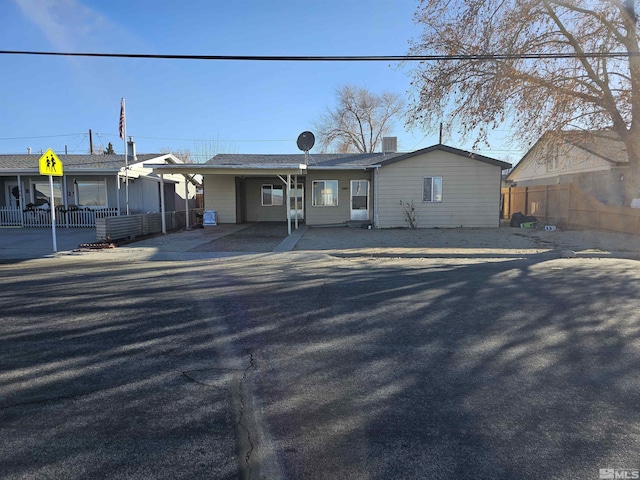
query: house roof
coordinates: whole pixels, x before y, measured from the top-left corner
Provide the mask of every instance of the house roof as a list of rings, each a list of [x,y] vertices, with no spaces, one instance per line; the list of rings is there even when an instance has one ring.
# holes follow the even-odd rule
[[[63,165],[64,170],[82,171],[87,170],[110,170],[116,172],[125,166],[125,156],[112,154],[91,155],[87,154],[57,155]],[[0,156],[0,172],[7,172],[22,171],[27,172],[32,170],[36,173],[39,169],[39,164],[40,154],[5,154]],[[129,159],[130,164],[148,161],[167,154],[138,154],[136,159],[133,161]]]
[[[556,132],[558,131],[547,132],[527,151],[520,161],[509,174],[507,178],[509,181],[515,173],[522,167],[528,163],[530,158],[544,145],[548,142],[554,141],[574,146],[593,155],[613,164],[626,164],[629,162],[626,147],[620,138],[618,134],[610,130],[602,130],[598,131],[570,131]]]
[[[416,156],[438,150],[454,154],[500,167],[504,169],[510,168],[512,164],[495,159],[444,145],[439,144],[408,153],[359,153],[337,154],[309,154],[308,168],[311,170],[315,168],[362,168],[387,165]],[[262,154],[218,154],[209,160],[205,165],[224,166],[249,165],[296,165],[305,163],[305,154],[272,154],[268,155]]]
[[[223,174],[250,175],[304,174],[308,170],[316,170],[329,169],[333,170],[346,169],[353,170],[379,167],[416,156],[438,150],[447,152],[500,167],[502,169],[510,168],[511,164],[488,157],[439,144],[427,148],[408,153],[358,153],[336,154],[310,154],[308,164],[305,164],[305,154],[219,154],[211,158],[208,162],[201,164],[165,165],[146,165],[158,172],[177,173]]]
[[[628,163],[628,156],[626,147],[617,133],[610,130],[604,130],[602,131],[593,131],[585,132],[579,131],[563,132],[563,140],[567,143],[571,144],[603,159],[612,163]]]
[[[499,167],[504,170],[512,167],[511,163],[506,162],[467,151],[441,144],[437,144],[432,146],[386,159],[379,164],[383,166],[401,161],[406,159],[438,150],[450,153]]]

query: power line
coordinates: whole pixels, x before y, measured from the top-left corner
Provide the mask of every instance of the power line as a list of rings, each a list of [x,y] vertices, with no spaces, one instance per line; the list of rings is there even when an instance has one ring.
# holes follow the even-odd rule
[[[196,138],[181,138],[159,137],[152,137],[137,135],[130,135],[136,139],[166,140],[177,141],[208,142],[217,143],[257,143],[280,142],[294,142],[296,138],[288,139],[240,139],[236,140],[232,139],[220,139],[216,138],[212,139]],[[119,136],[116,134],[95,133],[97,135],[114,137]]]
[[[573,52],[561,53],[484,54],[433,55],[351,56],[308,56],[232,55],[188,55],[166,54],[114,53],[64,52],[29,51],[0,50],[0,54],[5,55],[67,56],[76,57],[159,59],[192,60],[243,61],[283,61],[306,62],[381,62],[432,61],[458,61],[462,60],[481,61],[527,59],[560,59],[583,58],[627,58],[640,56],[640,52],[593,52],[577,53]]]
[[[34,139],[47,138],[66,137],[70,137],[80,135],[84,135],[86,134],[79,133],[76,133],[72,134],[62,134],[56,135],[38,136],[16,137],[0,137],[0,140],[23,140]]]

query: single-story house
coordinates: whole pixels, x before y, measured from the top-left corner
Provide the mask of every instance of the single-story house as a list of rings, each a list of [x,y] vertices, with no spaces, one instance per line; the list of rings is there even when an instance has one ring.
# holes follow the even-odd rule
[[[413,215],[418,227],[499,227],[501,174],[503,170],[512,167],[509,163],[439,144],[409,153],[305,154],[264,155],[260,154],[218,154],[204,164],[154,166],[154,172],[201,174],[203,179],[204,209],[215,211],[217,223],[233,223],[278,221],[301,222],[313,226],[346,224],[350,222],[368,223],[380,228],[408,227],[407,214]]]
[[[509,174],[506,181],[512,186],[521,187],[572,183],[607,205],[624,205],[625,178],[629,167],[629,162],[626,147],[617,134],[609,130],[601,131],[575,131],[549,132],[542,136],[523,157]]]
[[[152,171],[151,164],[183,164],[182,160],[171,154],[136,154],[134,142],[129,142],[128,156],[112,154],[57,154],[63,166],[63,177],[53,177],[54,204],[58,212],[75,212],[73,226],[94,226],[96,211],[102,216],[126,215],[128,209],[130,214],[182,210],[189,204],[189,208],[195,208],[196,186],[200,185],[198,178],[176,174],[160,175]],[[39,174],[39,153],[0,155],[0,226],[38,226],[50,223],[50,217],[47,213],[51,206],[49,178]],[[164,210],[161,204],[161,187],[164,191]]]

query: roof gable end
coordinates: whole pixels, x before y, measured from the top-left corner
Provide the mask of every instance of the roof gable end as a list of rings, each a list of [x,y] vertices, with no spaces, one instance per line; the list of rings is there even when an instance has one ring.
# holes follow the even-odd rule
[[[387,159],[379,163],[380,167],[398,162],[435,151],[442,151],[460,156],[477,161],[500,167],[502,169],[506,169],[511,168],[511,164],[499,160],[452,147],[441,144],[437,144],[435,145]]]

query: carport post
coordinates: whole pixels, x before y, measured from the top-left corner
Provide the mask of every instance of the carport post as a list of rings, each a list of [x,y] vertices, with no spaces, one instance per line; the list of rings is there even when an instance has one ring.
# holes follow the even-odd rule
[[[162,233],[166,235],[166,229],[165,208],[164,187],[164,183],[163,174],[160,174],[160,191],[161,211],[161,215]]]
[[[189,179],[188,175],[184,175],[185,181],[185,205],[186,221],[186,225],[185,227],[188,231],[189,227],[189,191],[188,187],[189,183]]]
[[[298,174],[294,175],[294,195],[295,215],[295,228],[297,231],[298,227],[298,216],[297,197],[297,193],[298,195],[297,188],[298,184],[297,183],[297,175]]]
[[[290,207],[291,189],[291,174],[287,174],[287,196],[286,207],[287,215],[288,231],[288,235],[291,235],[291,211]]]

